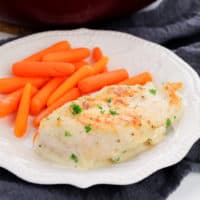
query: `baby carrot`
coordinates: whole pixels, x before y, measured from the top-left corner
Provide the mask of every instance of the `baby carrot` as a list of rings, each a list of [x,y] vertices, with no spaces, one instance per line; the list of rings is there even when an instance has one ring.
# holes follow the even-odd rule
[[[52,92],[64,81],[64,78],[54,78],[48,82],[46,83],[48,84],[44,85],[32,99],[31,101],[30,112],[32,115],[36,115],[37,114],[44,108],[45,108],[47,101]]]
[[[106,66],[108,62],[108,57],[103,57],[100,59],[92,65],[93,69],[93,75],[104,72],[105,71],[107,67]]]
[[[61,84],[49,98],[47,102],[47,105],[50,106],[52,104],[62,96],[68,91],[72,88],[76,86],[79,81],[84,78],[91,75],[92,71],[92,67],[86,65],[82,67],[74,73]]]
[[[103,56],[102,49],[101,51],[100,47],[95,47],[92,52],[92,57],[95,62],[96,62],[102,58]]]
[[[24,136],[25,132],[26,132],[28,119],[30,105],[31,95],[31,87],[32,87],[30,83],[26,84],[23,91],[21,100],[20,101],[19,107],[17,112],[15,124],[14,131],[16,137],[20,137]]]
[[[10,114],[15,112],[15,110],[16,112],[18,107],[23,91],[23,89],[18,89],[18,90],[7,95],[1,99],[0,100],[0,117],[4,117]],[[31,96],[32,96],[37,92],[37,88],[33,87],[32,86]]]
[[[68,63],[47,62],[43,62],[33,61],[31,62],[23,61],[22,62],[18,62],[12,65],[12,73],[17,76],[30,77],[52,77],[66,76],[71,75],[74,71],[74,67],[72,64]]]
[[[106,86],[118,83],[123,80],[127,79],[128,77],[128,72],[124,69],[117,69],[119,70],[114,70],[112,71],[99,74],[91,76],[81,80],[78,84],[78,88],[80,89],[81,93],[87,93],[95,91],[104,87],[105,86]]]
[[[45,55],[49,53],[61,51],[68,50],[71,48],[70,45],[71,44],[67,41],[61,41],[59,42],[58,42],[52,45],[47,48],[40,51],[24,59],[24,61],[41,61],[41,58]]]
[[[75,71],[76,71],[81,68],[81,67],[85,65],[89,65],[89,63],[85,61],[81,61],[74,63]]]
[[[43,56],[42,60],[44,61],[51,62],[77,62],[88,57],[90,54],[90,50],[87,48],[77,48],[73,49],[66,51],[51,53],[44,56]]]
[[[147,83],[148,82],[152,81],[152,77],[150,73],[148,72],[144,72],[142,73],[137,75],[129,78],[130,79],[127,79],[119,83],[120,84],[130,85],[139,84],[143,85]]]
[[[33,122],[35,127],[38,127],[42,119],[46,117],[50,114],[55,110],[66,103],[73,100],[78,98],[80,95],[80,93],[78,89],[77,88],[73,88],[66,93],[60,98],[51,105],[41,112],[34,120],[34,122]]]
[[[0,117],[3,117],[12,113],[16,111],[22,94],[23,90],[24,89],[20,89],[16,91],[12,93],[11,93],[4,97],[0,100]]]
[[[45,84],[48,80],[47,78],[28,78],[14,77],[11,77],[7,78],[0,78],[0,93],[1,93],[5,94],[13,92],[23,87],[29,82],[34,86],[38,88],[39,88]]]

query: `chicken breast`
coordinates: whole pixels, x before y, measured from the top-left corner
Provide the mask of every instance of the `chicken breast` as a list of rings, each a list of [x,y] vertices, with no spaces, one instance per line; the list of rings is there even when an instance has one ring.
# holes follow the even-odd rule
[[[130,86],[122,85],[117,85],[106,87],[100,91],[94,94],[82,97],[77,100],[66,104],[55,111],[42,121],[39,128],[39,133],[34,145],[34,150],[42,156],[55,162],[86,169],[100,167],[121,162],[131,158],[139,153],[152,147],[163,140],[166,134],[168,128],[172,126],[181,117],[183,108],[182,101],[177,92],[183,85],[180,83],[167,83],[161,86],[155,86],[152,82],[143,86],[141,85]]]

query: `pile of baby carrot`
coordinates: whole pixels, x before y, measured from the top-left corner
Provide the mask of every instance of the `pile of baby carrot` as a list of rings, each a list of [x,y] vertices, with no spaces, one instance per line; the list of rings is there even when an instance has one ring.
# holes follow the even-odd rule
[[[123,68],[110,71],[108,69],[108,57],[104,56],[102,50],[98,47],[96,47],[91,50],[87,48],[72,48],[70,43],[67,41],[60,41],[20,61],[13,64],[12,67],[12,77],[0,78],[0,93],[4,95],[0,100],[0,117],[4,117],[10,114],[16,113],[14,132],[16,137],[21,137],[25,135],[27,128],[27,124],[29,115],[35,116],[33,123],[35,127],[38,127],[42,119],[59,107],[70,101],[76,99],[82,95],[96,91],[106,86],[116,84],[144,84],[147,82],[152,80],[151,73],[145,72],[133,77],[129,77],[127,70]],[[92,57],[91,62],[87,61],[89,57]]]

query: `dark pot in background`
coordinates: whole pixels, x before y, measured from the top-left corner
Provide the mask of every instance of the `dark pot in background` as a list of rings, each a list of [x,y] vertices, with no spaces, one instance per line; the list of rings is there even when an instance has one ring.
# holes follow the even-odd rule
[[[86,25],[90,23],[94,23],[102,20],[114,18],[119,17],[125,15],[142,8],[155,0],[58,0],[54,1],[50,0],[15,0],[17,1],[9,0],[0,0],[0,20],[11,23],[31,27],[45,28],[50,27],[64,27],[71,26],[76,27]]]

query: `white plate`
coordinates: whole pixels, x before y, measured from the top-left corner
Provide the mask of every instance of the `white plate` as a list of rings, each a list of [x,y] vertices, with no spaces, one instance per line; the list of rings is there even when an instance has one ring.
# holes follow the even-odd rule
[[[41,159],[32,150],[32,142],[31,138],[34,130],[30,128],[27,135],[24,139],[18,139],[13,136],[13,125],[10,121],[13,117],[0,120],[0,166],[10,171],[26,181],[42,184],[69,184],[84,188],[97,184],[114,184],[121,185],[134,183],[143,179],[158,170],[178,162],[184,157],[194,143],[200,136],[200,80],[196,72],[187,64],[173,53],[163,47],[127,34],[123,33],[108,31],[95,31],[82,29],[71,31],[53,31],[36,34],[11,42],[0,47],[0,53],[1,57],[0,62],[0,73],[2,77],[10,74],[11,66],[12,63],[21,59],[40,49],[44,48],[53,43],[60,40],[69,40],[75,48],[82,46],[91,48],[98,45],[102,47],[104,53],[109,56],[110,60],[109,68],[113,68],[126,67],[132,75],[145,71],[150,71],[155,78],[155,82],[174,81],[182,81],[184,84],[183,97],[185,105],[185,110],[183,118],[174,131],[171,132],[165,141],[151,150],[127,162],[110,167],[85,172],[64,168]]]

